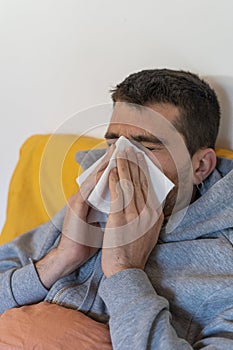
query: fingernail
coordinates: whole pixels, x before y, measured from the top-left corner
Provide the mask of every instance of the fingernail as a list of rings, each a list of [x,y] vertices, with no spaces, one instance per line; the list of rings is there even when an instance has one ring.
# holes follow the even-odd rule
[[[117,177],[118,173],[117,168],[112,168],[110,172],[110,176],[112,176]]]
[[[119,151],[117,154],[117,158],[125,158],[125,152],[123,151]]]
[[[130,146],[126,148],[126,152],[128,152],[133,151],[133,147]]]

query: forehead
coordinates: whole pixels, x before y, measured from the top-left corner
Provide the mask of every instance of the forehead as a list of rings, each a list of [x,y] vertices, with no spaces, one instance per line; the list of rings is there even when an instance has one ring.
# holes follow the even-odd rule
[[[114,107],[111,120],[108,128],[108,132],[126,136],[136,134],[143,134],[141,135],[151,134],[159,138],[159,137],[169,139],[171,138],[173,133],[178,131],[174,131],[174,127],[173,122],[179,117],[179,113],[178,109],[174,106],[169,104],[157,104],[149,106],[140,106],[123,102],[117,102]]]

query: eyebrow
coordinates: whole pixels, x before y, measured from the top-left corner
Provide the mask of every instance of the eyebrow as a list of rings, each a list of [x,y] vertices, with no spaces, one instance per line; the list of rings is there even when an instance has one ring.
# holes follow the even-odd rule
[[[160,139],[153,135],[144,135],[140,134],[138,135],[130,135],[130,138],[135,141],[140,142],[138,143],[144,142],[156,144],[162,145],[166,144],[166,141],[162,139]],[[106,132],[105,136],[104,136],[106,140],[111,139],[117,139],[121,136],[119,134],[112,132]]]

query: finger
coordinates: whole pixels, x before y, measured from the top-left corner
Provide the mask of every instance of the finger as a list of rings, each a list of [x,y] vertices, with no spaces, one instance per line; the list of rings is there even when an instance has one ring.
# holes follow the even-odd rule
[[[69,198],[67,204],[67,210],[66,212],[69,217],[69,219],[70,221],[72,217],[72,220],[77,221],[78,218],[85,218],[87,215],[89,208],[88,204],[87,203],[82,197],[80,191],[78,191],[78,192]]]
[[[131,177],[131,179],[136,183],[134,184],[139,184],[139,175],[138,162],[135,151],[134,152],[133,147],[128,147],[126,151],[126,155],[129,162],[129,169]]]
[[[126,157],[126,153],[122,151],[117,154],[117,167],[120,183],[121,188],[123,197],[123,201],[124,211],[127,215],[131,216],[135,216],[137,212],[134,200],[134,196],[133,192],[134,192],[132,181],[129,168],[129,163]]]
[[[99,180],[102,175],[103,171],[104,173],[104,168],[103,170],[97,173],[93,174],[93,173],[88,176],[85,180],[80,187],[79,191],[81,198],[82,196],[83,201],[86,201],[87,197],[88,198],[96,184]]]
[[[109,180],[110,200],[110,213],[111,215],[122,214],[123,210],[123,196],[120,184],[118,175],[117,168],[113,168],[110,172],[109,176]]]
[[[148,185],[149,173],[147,165],[143,153],[137,152],[136,156],[138,161],[139,167],[139,176],[141,187],[142,194],[144,198],[144,202],[146,203],[148,199]]]
[[[139,164],[136,154],[132,147],[129,147],[126,152],[128,160],[129,160],[129,168],[134,189],[134,198],[136,207],[139,213],[142,211],[145,205],[144,197],[142,192],[140,180],[139,171],[140,171]]]
[[[137,157],[140,165],[139,172],[141,187],[145,202],[148,208],[149,207],[154,208],[158,208],[159,206],[159,202],[155,193],[152,185],[148,167],[145,158],[144,154],[140,153],[137,153]]]

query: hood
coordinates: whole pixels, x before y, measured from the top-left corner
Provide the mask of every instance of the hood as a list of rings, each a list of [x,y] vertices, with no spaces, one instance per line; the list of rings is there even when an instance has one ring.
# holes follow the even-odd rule
[[[162,229],[160,236],[160,240],[163,242],[169,242],[191,240],[199,238],[216,237],[220,236],[221,234],[228,235],[228,239],[231,239],[230,234],[233,242],[233,165],[233,161],[225,158],[217,158],[217,166],[210,176],[204,182],[200,192],[200,197],[188,207],[172,215],[169,220],[167,226]]]

